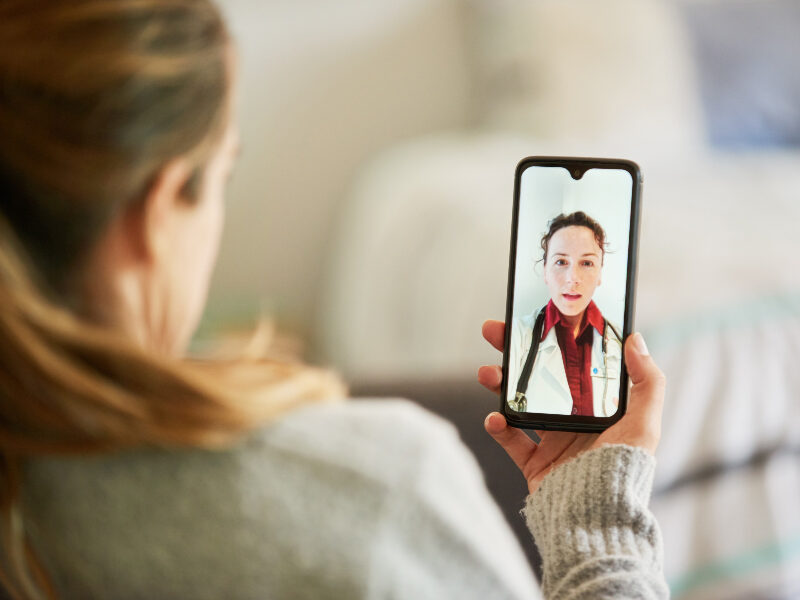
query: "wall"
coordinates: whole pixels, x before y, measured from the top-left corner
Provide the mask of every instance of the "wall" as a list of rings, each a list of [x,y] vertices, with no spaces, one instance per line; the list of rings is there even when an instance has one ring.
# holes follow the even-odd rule
[[[281,325],[308,337],[329,239],[329,227],[353,174],[374,152],[398,140],[441,129],[461,127],[470,120],[469,89],[463,50],[461,11],[456,0],[406,0],[402,2],[376,3],[365,0],[347,0],[331,3],[307,0],[269,1],[230,0],[222,4],[235,35],[239,62],[239,118],[242,126],[243,154],[230,188],[226,232],[203,326],[207,330],[243,317],[249,318],[260,308],[277,317]]]

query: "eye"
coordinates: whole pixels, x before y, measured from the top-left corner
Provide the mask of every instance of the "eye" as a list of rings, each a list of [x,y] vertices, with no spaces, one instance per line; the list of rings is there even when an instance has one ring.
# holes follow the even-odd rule
[[[582,264],[582,265],[586,267],[590,267],[594,266],[594,265],[593,261],[589,260],[584,260]]]
[[[555,264],[558,266],[563,266],[567,264],[566,260],[562,258],[555,260]]]

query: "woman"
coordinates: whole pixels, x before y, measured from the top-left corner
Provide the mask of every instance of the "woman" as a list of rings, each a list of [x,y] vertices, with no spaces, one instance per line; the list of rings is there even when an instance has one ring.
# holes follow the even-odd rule
[[[277,363],[197,365],[181,358],[201,312],[221,230],[225,182],[236,154],[237,136],[231,101],[235,86],[234,54],[218,11],[206,0],[6,0],[0,4],[0,382],[0,583],[7,596],[19,598],[534,598],[540,594],[512,534],[484,487],[479,470],[450,426],[405,402],[335,402],[344,392],[335,376],[301,365]],[[659,428],[664,379],[637,341],[626,346],[634,387],[626,427],[576,439],[555,435],[537,448],[522,432],[507,430],[501,416],[492,414],[485,425],[523,469],[533,493],[526,512],[545,556],[545,594],[556,596],[574,585],[594,592],[622,588],[637,596],[664,597],[658,529],[646,506]],[[614,531],[563,514],[565,491],[605,513]],[[562,539],[578,529],[598,540],[591,551]],[[497,366],[481,374],[483,384],[496,389]],[[503,324],[489,323],[485,332],[495,346]],[[616,543],[622,530],[631,532],[624,547]]]
[[[508,390],[508,402],[513,410],[530,412],[587,416],[612,416],[617,410],[622,348],[622,341],[618,327],[606,320],[592,299],[596,288],[600,286],[606,241],[605,232],[598,222],[581,211],[566,215],[562,214],[553,219],[541,241],[543,251],[544,279],[551,298],[545,307],[515,321],[510,354],[510,381],[517,383]]]

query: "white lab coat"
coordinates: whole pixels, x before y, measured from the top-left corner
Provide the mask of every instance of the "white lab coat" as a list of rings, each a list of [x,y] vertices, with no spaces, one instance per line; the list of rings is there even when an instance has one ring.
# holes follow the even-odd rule
[[[566,375],[561,351],[557,339],[554,326],[539,345],[526,392],[527,403],[526,412],[557,414],[572,414],[573,401]],[[622,345],[610,326],[606,328],[607,357],[604,363],[602,348],[602,336],[593,328],[592,360],[591,365],[594,416],[612,416],[617,411],[620,380]],[[531,347],[532,333],[538,311],[513,321],[509,359],[509,378],[508,399],[514,399],[517,389],[517,382]]]

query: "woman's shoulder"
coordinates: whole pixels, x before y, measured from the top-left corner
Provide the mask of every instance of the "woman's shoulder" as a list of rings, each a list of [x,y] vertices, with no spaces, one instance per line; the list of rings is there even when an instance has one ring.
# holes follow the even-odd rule
[[[403,451],[406,462],[417,451],[426,451],[440,443],[451,443],[459,437],[450,423],[409,401],[400,399],[359,399],[339,402],[312,404],[292,411],[244,436],[229,448],[220,450],[182,449],[141,449],[94,457],[76,458],[50,458],[34,461],[30,470],[34,473],[55,468],[68,474],[84,471],[92,475],[116,472],[132,477],[157,476],[177,467],[185,472],[194,469],[231,469],[253,460],[261,462],[273,454],[288,465],[293,464],[324,462],[329,469],[341,461],[350,470],[360,467],[367,471],[387,461],[399,459],[397,452]],[[147,465],[140,470],[138,465]]]
[[[385,487],[410,475],[418,461],[441,448],[460,444],[457,431],[451,424],[409,401],[398,399],[364,399],[311,405],[295,410],[252,432],[227,449],[219,450],[185,449],[142,449],[95,457],[38,459],[30,464],[26,476],[34,493],[38,487],[58,486],[61,494],[81,494],[91,485],[95,490],[95,498],[103,495],[138,498],[144,503],[163,491],[166,496],[180,490],[195,500],[199,498],[258,494],[270,488],[278,488],[287,494],[306,492],[301,488],[319,486],[327,481],[333,488],[339,486],[333,475],[341,474],[351,479],[358,478],[361,485]]]
[[[405,478],[408,474],[404,472],[423,456],[447,446],[460,443],[457,431],[452,424],[407,400],[399,399],[373,399],[365,398],[336,403],[309,406],[291,413],[257,432],[245,441],[241,450],[246,453],[278,452],[285,456],[292,456],[297,460],[320,461],[330,466],[337,462],[350,472],[357,471],[368,477],[385,480]]]
[[[126,590],[147,594],[158,588],[162,597],[226,597],[233,588],[248,598],[247,590],[259,590],[287,598],[302,580],[302,589],[322,595],[338,584],[344,597],[360,597],[363,583],[358,566],[370,561],[369,552],[383,529],[387,506],[416,493],[445,485],[439,468],[443,462],[472,481],[480,481],[479,469],[450,424],[405,400],[359,400],[325,405],[314,405],[292,412],[251,434],[225,451],[181,450],[140,450],[93,458],[42,459],[32,462],[25,473],[24,502],[34,543],[42,552],[68,597],[87,597]],[[82,572],[80,580],[68,577],[73,572]],[[116,573],[119,564],[126,564],[125,573]]]
[[[344,401],[310,405],[291,412],[259,431],[255,437],[277,441],[287,432],[295,432],[300,429],[313,428],[323,428],[328,435],[338,438],[349,438],[352,433],[359,434],[351,439],[359,443],[372,443],[376,441],[392,443],[408,443],[420,440],[433,433],[455,434],[455,428],[447,421],[424,409],[414,402],[399,398],[359,398]]]

